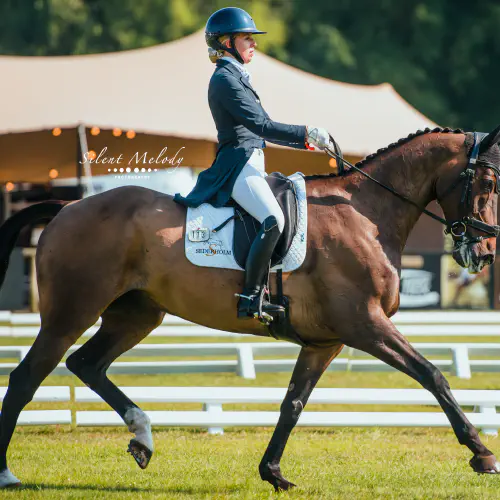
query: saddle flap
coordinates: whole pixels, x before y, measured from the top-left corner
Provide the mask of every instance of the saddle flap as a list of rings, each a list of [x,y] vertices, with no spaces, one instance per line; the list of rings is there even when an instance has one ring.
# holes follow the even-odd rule
[[[291,246],[294,237],[297,231],[297,197],[295,191],[294,184],[289,178],[278,172],[275,172],[265,177],[282,210],[285,217],[285,224],[283,232],[277,244],[271,260],[271,267],[281,264]],[[233,252],[236,261],[240,267],[245,268],[246,259],[248,255],[250,248],[260,228],[261,224],[247,213],[240,206],[235,207],[236,215],[234,229]]]

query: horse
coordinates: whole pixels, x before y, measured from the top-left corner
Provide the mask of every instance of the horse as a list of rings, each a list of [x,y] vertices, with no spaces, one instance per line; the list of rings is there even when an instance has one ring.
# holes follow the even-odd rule
[[[471,466],[477,473],[500,473],[494,453],[487,449],[457,403],[443,374],[410,345],[389,318],[398,310],[401,257],[408,236],[427,204],[437,199],[444,211],[444,222],[454,238],[453,258],[462,266],[476,273],[494,261],[496,251],[498,180],[500,161],[500,126],[479,141],[476,134],[445,128],[419,131],[371,155],[341,176],[315,175],[306,177],[308,212],[307,256],[300,269],[284,275],[284,291],[290,302],[290,321],[303,342],[280,413],[279,419],[259,466],[260,477],[279,491],[296,486],[281,474],[280,463],[286,443],[321,375],[346,344],[374,356],[416,380],[436,397],[460,442],[472,451]],[[133,435],[128,450],[141,468],[148,466],[154,449],[150,423],[146,414],[112,383],[105,373],[113,360],[140,342],[161,323],[166,312],[209,328],[269,337],[269,329],[254,319],[237,320],[235,291],[242,287],[243,273],[234,270],[194,267],[184,255],[186,209],[174,202],[171,196],[144,188],[125,186],[74,202],[43,202],[16,213],[0,227],[0,274],[2,281],[18,234],[24,225],[42,219],[50,220],[39,241],[36,258],[40,304],[41,328],[29,352],[11,373],[0,419],[0,486],[20,485],[7,466],[7,450],[20,413],[45,378],[52,372],[70,346],[102,316],[102,323],[97,333],[67,359],[66,366],[119,414]]]

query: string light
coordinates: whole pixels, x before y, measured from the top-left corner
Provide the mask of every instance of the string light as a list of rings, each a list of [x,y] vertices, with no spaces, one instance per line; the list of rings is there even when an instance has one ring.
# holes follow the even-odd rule
[[[52,179],[56,179],[58,177],[59,173],[57,169],[51,169],[49,172],[49,177]]]
[[[329,161],[329,166],[332,168],[337,168],[337,163],[335,158],[330,158]]]
[[[13,191],[15,187],[14,183],[10,182],[7,182],[5,186],[6,191],[9,192]]]
[[[118,128],[114,128],[112,132],[113,136],[118,137],[122,134],[122,130]]]
[[[60,136],[62,132],[61,128],[57,127],[52,130],[52,132],[53,136],[58,137],[56,136]]]
[[[136,134],[135,131],[131,130],[130,130],[126,132],[126,136],[128,139],[132,139],[135,138]]]
[[[94,160],[96,157],[97,156],[95,151],[93,150],[89,150],[88,153],[87,158],[90,160]]]
[[[90,131],[91,135],[96,136],[100,134],[100,128],[95,126],[93,127],[92,127]]]

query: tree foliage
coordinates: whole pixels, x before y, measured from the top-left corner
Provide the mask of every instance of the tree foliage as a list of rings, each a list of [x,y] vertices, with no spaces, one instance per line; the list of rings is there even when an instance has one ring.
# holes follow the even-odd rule
[[[339,0],[235,0],[229,3],[220,0],[56,0],[4,0],[0,5],[0,53],[22,55],[62,55],[117,51],[153,45],[182,37],[203,27],[209,15],[216,9],[230,5],[246,8],[268,35],[259,39],[259,48],[270,55],[299,68],[336,80],[360,84],[391,83],[402,96],[423,113],[442,125],[488,131],[500,122],[500,108],[495,94],[500,76],[498,62],[500,54],[500,5],[497,0],[483,0],[475,4],[461,0]]]

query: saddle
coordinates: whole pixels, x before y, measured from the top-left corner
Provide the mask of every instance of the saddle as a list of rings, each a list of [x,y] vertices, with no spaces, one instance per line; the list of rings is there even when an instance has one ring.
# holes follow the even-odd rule
[[[289,178],[280,173],[276,172],[267,176],[266,180],[281,208],[285,217],[285,224],[284,229],[277,244],[271,260],[271,267],[278,266],[282,263],[291,246],[294,237],[297,231],[297,197],[294,184]],[[244,269],[247,257],[251,246],[261,226],[259,222],[249,214],[233,200],[231,200],[235,209],[234,220],[234,228],[233,251],[234,257],[239,266]]]

